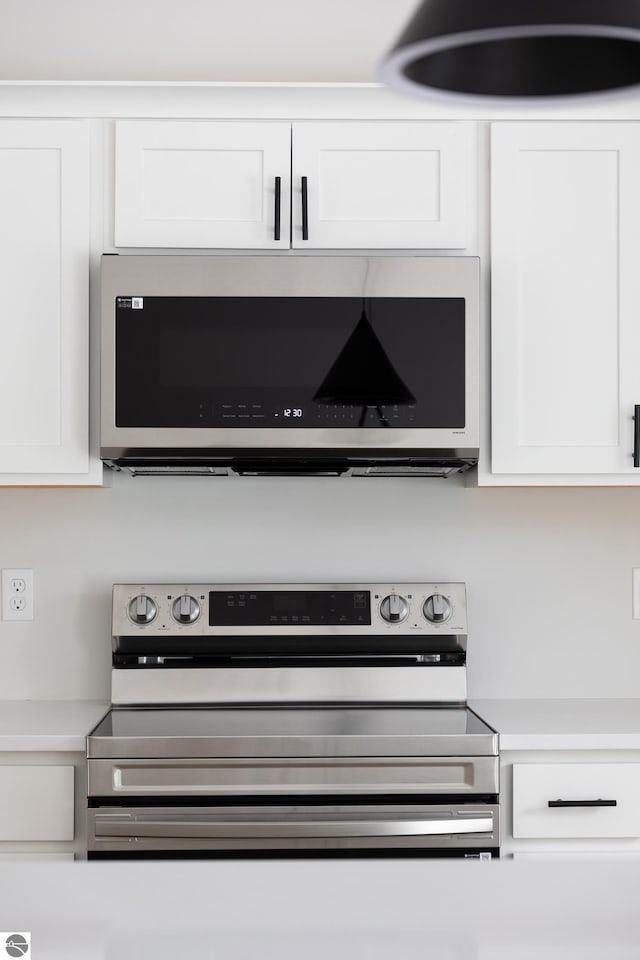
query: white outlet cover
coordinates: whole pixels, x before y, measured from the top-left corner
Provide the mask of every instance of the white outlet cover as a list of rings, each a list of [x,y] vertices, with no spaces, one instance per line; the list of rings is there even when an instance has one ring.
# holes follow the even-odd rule
[[[34,578],[32,569],[2,569],[2,619],[6,621],[32,621],[34,617]],[[18,597],[22,601],[18,604],[10,602]]]

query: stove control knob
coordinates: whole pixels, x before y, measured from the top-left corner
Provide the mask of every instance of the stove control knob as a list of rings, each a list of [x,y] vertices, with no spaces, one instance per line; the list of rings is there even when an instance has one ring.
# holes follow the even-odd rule
[[[423,608],[423,614],[428,621],[435,624],[439,623],[443,623],[449,620],[452,614],[452,609],[450,601],[444,596],[440,594],[434,594],[425,601]]]
[[[192,624],[200,617],[200,607],[198,601],[193,597],[186,593],[175,600],[172,607],[172,613],[174,618],[178,623],[185,624]]]
[[[409,611],[408,605],[406,599],[398,594],[392,593],[384,598],[380,605],[380,615],[387,623],[398,623],[402,622],[407,618]]]
[[[157,614],[157,606],[153,599],[146,595],[142,594],[135,597],[129,604],[128,611],[130,619],[135,623],[142,625],[151,623],[155,618]]]

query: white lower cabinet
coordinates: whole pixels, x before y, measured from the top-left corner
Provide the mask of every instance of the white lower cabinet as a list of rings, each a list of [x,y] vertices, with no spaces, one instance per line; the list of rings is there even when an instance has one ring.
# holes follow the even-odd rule
[[[575,752],[540,753],[532,751],[504,755],[502,759],[502,786],[504,806],[503,854],[518,856],[574,856],[599,854],[640,856],[640,756],[636,753],[613,751],[588,756]]]
[[[521,764],[513,766],[513,837],[582,838],[611,838],[640,836],[640,764],[592,763]]]
[[[83,819],[75,813],[85,801],[84,757],[73,754],[44,754],[0,753],[0,860],[70,860],[84,855],[85,835]]]
[[[0,841],[72,841],[74,834],[74,766],[0,766]]]

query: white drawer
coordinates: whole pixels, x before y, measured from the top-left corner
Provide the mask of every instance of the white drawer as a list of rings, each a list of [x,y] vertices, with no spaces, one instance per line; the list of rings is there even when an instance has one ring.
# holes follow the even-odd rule
[[[0,765],[0,841],[68,841],[74,839],[74,766],[60,766],[32,765],[8,766]]]
[[[513,838],[616,838],[640,836],[640,763],[556,763],[552,764],[513,764]]]

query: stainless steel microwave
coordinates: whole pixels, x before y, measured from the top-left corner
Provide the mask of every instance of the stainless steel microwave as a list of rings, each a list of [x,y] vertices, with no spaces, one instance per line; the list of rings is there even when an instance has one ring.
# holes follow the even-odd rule
[[[101,267],[101,456],[108,466],[135,474],[441,476],[472,467],[478,460],[478,420],[479,260],[474,257],[342,256],[104,255]]]

